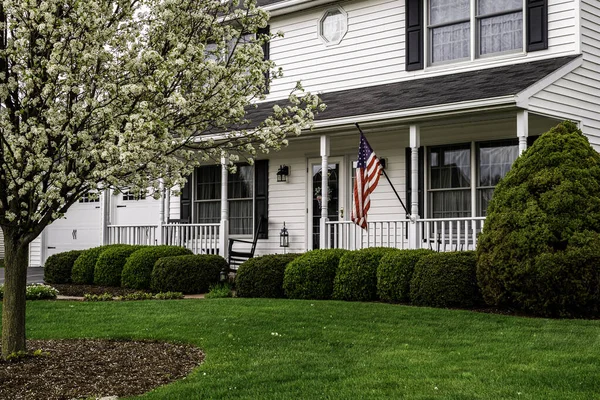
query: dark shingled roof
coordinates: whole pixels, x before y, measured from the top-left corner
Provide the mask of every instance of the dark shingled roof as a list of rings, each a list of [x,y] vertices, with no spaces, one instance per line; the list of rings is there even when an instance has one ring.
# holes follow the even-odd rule
[[[285,1],[286,0],[257,0],[257,5],[261,7],[267,6],[273,4]]]
[[[579,56],[563,57],[486,69],[404,81],[396,83],[325,93],[319,95],[327,106],[326,110],[316,116],[316,120],[323,120],[401,110],[485,99],[517,94]],[[258,104],[258,108],[249,110],[247,117],[254,121],[261,121],[270,115],[275,104],[285,102],[280,100]]]

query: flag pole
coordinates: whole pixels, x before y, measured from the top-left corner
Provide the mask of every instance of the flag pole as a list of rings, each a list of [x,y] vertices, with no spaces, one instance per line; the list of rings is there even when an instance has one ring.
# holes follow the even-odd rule
[[[405,205],[401,199],[398,193],[387,174],[384,167],[381,170],[394,192],[399,201],[407,215],[411,216],[410,215]],[[364,133],[357,122],[355,125],[359,131],[360,133],[364,135]]]

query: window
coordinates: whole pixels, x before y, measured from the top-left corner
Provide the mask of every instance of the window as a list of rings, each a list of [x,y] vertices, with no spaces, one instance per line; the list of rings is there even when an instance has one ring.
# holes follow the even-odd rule
[[[228,179],[229,223],[229,234],[234,235],[252,235],[257,224],[256,218],[267,218],[268,164],[266,160],[255,161],[254,167],[247,164],[237,164],[236,174],[229,174]],[[219,223],[221,216],[221,165],[196,167],[193,197],[193,223]],[[188,219],[190,214],[190,202],[188,188],[190,184],[189,181],[182,191],[181,208],[181,217]],[[268,230],[267,223],[263,223],[259,237],[266,238]]]
[[[93,203],[100,202],[99,195],[97,192],[86,192],[88,193],[83,194],[81,198],[77,201],[80,203]]]
[[[348,26],[347,19],[347,15],[341,7],[337,7],[337,8],[326,10],[319,22],[318,29],[320,38],[328,45],[332,45],[340,43],[342,39],[347,32]]]
[[[123,201],[137,201],[146,199],[146,193],[137,194],[131,193],[128,191],[124,191],[123,194]]]
[[[519,154],[518,144],[518,140],[508,140],[504,141],[484,142],[478,143],[477,159],[477,164],[479,168],[477,188],[477,216],[487,216],[487,208],[493,194],[494,188],[498,183],[508,172]]]
[[[522,50],[524,34],[523,27],[523,0],[429,0],[429,25],[430,59],[431,64],[453,61]],[[472,43],[471,33],[472,29],[476,30],[476,44]],[[474,21],[471,17],[472,8],[476,10]],[[472,49],[476,49],[476,54],[472,54]]]
[[[477,0],[477,24],[479,40],[479,55],[484,55],[523,50],[523,12],[522,8],[523,4],[522,0],[505,0],[501,1],[493,0]]]
[[[429,177],[428,188],[428,218],[456,218],[472,216],[473,209],[472,198],[476,199],[475,210],[477,216],[486,216],[489,203],[494,192],[494,188],[508,172],[519,155],[518,140],[514,139],[481,142],[475,143],[476,154],[471,154],[471,144],[431,147],[428,152]],[[476,167],[476,182],[471,181],[471,169],[472,161]],[[530,145],[537,137],[530,137]]]
[[[430,175],[429,198],[429,202],[431,205],[431,217],[438,218],[469,217],[471,213],[471,195],[470,191],[471,181],[470,148],[469,144],[444,147],[435,147],[430,149],[429,156]]]

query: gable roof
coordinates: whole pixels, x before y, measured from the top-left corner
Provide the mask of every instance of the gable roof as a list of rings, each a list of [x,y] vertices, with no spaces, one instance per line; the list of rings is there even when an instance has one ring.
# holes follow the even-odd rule
[[[485,69],[411,80],[394,83],[319,94],[321,98],[328,108],[316,116],[317,121],[403,110],[496,98],[518,94],[579,56],[562,57]],[[248,118],[252,120],[263,120],[272,113],[272,106],[286,102],[281,100],[261,103],[255,109],[248,110]]]

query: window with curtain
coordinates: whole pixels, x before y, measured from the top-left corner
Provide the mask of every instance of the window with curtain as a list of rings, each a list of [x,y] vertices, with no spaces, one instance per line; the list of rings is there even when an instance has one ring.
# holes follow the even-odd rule
[[[428,5],[429,23],[430,59],[431,64],[470,59],[472,45],[476,52],[475,57],[523,50],[524,29],[523,0],[429,0]],[[471,29],[476,30],[476,43],[471,43]],[[471,20],[471,11],[474,7],[475,11],[475,20]]]
[[[234,235],[253,235],[254,195],[254,167],[246,164],[239,164],[235,174],[230,174],[228,178],[229,224],[229,234]],[[221,166],[216,165],[196,168],[196,187],[194,223],[216,223],[220,222],[221,176]]]
[[[470,0],[430,0],[429,5],[429,23],[431,47],[431,62],[436,63],[469,58],[470,54]]]
[[[471,216],[471,158],[470,144],[463,145],[432,147],[429,152],[430,179],[428,192],[430,208],[430,217],[435,218],[458,218]]]
[[[194,223],[218,223],[220,219],[221,177],[221,167],[217,165],[212,166],[204,166],[196,169],[196,183],[195,204]]]
[[[479,36],[479,55],[484,55],[514,51],[523,49],[523,4],[522,0],[477,0],[477,20]]]
[[[477,158],[478,172],[477,195],[477,212],[478,216],[486,216],[488,204],[492,197],[495,187],[498,183],[508,172],[519,154],[518,143],[517,139],[500,141],[484,142],[478,143]]]

